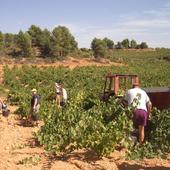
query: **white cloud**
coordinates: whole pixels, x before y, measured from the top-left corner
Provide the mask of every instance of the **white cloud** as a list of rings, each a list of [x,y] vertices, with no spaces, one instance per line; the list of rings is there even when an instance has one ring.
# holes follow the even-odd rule
[[[79,44],[79,47],[90,47],[91,42],[94,37],[101,38],[107,37],[115,41],[115,44],[117,41],[121,41],[126,38],[133,39],[137,40],[140,44],[141,41],[146,41],[152,47],[162,46],[166,47],[170,47],[170,40],[169,42],[170,36],[170,32],[168,29],[161,32],[162,28],[170,28],[170,22],[166,20],[162,21],[156,20],[150,22],[147,20],[143,20],[140,24],[140,21],[134,20],[135,21],[121,23],[117,25],[110,27],[111,28],[99,27],[83,26],[77,25],[70,27],[69,25],[65,24],[71,31],[75,37]]]
[[[167,3],[162,7],[159,8],[155,10],[156,9],[152,10],[154,9],[148,11],[144,11],[144,14],[151,15],[153,17],[166,17],[168,19],[170,16],[170,2]]]
[[[143,28],[170,28],[170,20],[166,19],[151,19],[153,20],[149,19],[140,19],[142,20],[136,19],[137,20],[132,20],[121,24],[128,27],[140,28],[138,27]]]
[[[159,10],[154,10],[146,11],[143,13],[147,14],[157,17],[166,17],[170,16],[170,9],[168,8],[163,8]]]
[[[162,47],[162,46],[170,48],[170,3],[167,3],[167,4],[160,8],[156,10],[145,11],[140,15],[138,14],[134,15],[136,14],[121,15],[118,22],[113,22],[114,24],[107,25],[105,26],[83,25],[68,23],[59,24],[59,25],[63,25],[69,28],[71,32],[75,37],[78,42],[80,48],[81,47],[90,47],[91,42],[94,37],[101,38],[107,37],[110,38],[116,42],[121,41],[126,38],[133,39],[137,40],[140,44],[141,41],[145,41],[152,47]]]

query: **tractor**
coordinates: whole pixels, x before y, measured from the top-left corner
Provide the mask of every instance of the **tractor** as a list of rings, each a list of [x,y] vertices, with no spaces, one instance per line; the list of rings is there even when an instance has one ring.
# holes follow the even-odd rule
[[[127,90],[130,88],[132,88],[132,86],[134,83],[138,83],[139,85],[139,79],[138,75],[134,74],[113,74],[109,73],[109,74],[105,76],[105,81],[103,94],[102,92],[101,97],[103,101],[107,101],[108,100],[110,96],[114,96],[117,98],[122,98]],[[152,87],[150,88],[142,88],[145,90],[149,97],[152,103],[153,107],[155,107],[160,110],[166,109],[170,108],[170,87]]]

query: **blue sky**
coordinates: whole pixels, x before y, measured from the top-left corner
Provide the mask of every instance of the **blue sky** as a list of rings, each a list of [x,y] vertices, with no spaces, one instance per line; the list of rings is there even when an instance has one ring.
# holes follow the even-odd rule
[[[8,32],[13,33],[17,33],[21,30],[26,31],[33,24],[50,30],[59,25],[68,27],[78,43],[80,47],[90,47],[91,42],[94,37],[101,38],[107,37],[111,39],[116,43],[126,38],[135,39],[139,43],[143,41],[147,42],[152,47],[166,47],[170,48],[170,0],[0,0],[0,30],[4,33]]]

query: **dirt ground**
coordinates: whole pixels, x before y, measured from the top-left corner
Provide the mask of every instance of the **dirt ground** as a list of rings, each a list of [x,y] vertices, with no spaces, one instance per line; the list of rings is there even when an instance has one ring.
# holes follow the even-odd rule
[[[20,118],[16,115],[11,113],[8,118],[4,117],[0,115],[0,160],[0,170],[118,170],[116,169],[125,170],[138,170],[140,169],[166,170],[170,169],[170,154],[168,159],[164,160],[156,158],[148,160],[138,161],[126,161],[123,157],[125,151],[116,151],[108,157],[104,157],[100,159],[97,157],[93,151],[81,150],[74,151],[73,153],[65,155],[66,154],[61,154],[57,156],[51,156],[44,151],[43,147],[37,146],[33,137],[33,132],[36,132],[38,129],[38,127],[25,127]],[[10,109],[13,112],[16,108],[11,106]]]
[[[55,67],[62,66],[69,67],[70,69],[74,69],[75,67],[90,66],[124,66],[124,64],[122,63],[111,62],[110,60],[106,59],[101,59],[83,58],[79,58],[68,57],[67,59],[59,61],[54,61],[46,60],[41,58],[31,59],[26,59],[24,58],[19,60],[13,59],[6,59],[1,58],[0,61],[0,66],[6,65],[10,66],[17,65],[29,64],[27,65],[45,66],[57,66]]]
[[[21,120],[18,115],[13,114],[16,108],[13,106],[9,106],[11,113],[8,118],[4,117],[0,114],[0,170],[118,170],[116,169],[125,170],[141,170],[145,169],[152,170],[170,170],[170,154],[166,160],[156,158],[147,160],[139,161],[127,161],[123,158],[124,152],[123,150],[119,152],[117,150],[108,157],[104,157],[100,159],[96,156],[94,152],[86,150],[77,150],[70,154],[61,154],[57,156],[51,156],[45,152],[43,147],[37,146],[33,137],[33,132],[37,131],[39,127],[26,127]],[[116,63],[100,63],[93,61],[87,61],[70,59],[70,61],[65,61],[64,66],[68,66],[72,69],[78,66],[87,66],[92,64],[100,66],[116,64]],[[0,75],[1,83],[3,80],[2,64],[0,67]],[[54,66],[59,66],[62,62],[58,63],[50,64]],[[48,66],[50,65],[44,63],[39,66]],[[118,67],[120,65],[117,62]],[[0,97],[2,100],[2,95]]]
[[[1,58],[0,61],[0,83],[2,83],[3,79],[3,67],[7,65],[9,67],[13,67],[14,65],[20,67],[25,64],[28,65],[35,65],[39,67],[50,67],[48,66],[57,67],[62,66],[67,67],[71,69],[73,69],[77,67],[92,66],[99,66],[97,67],[106,66],[125,66],[125,64],[120,63],[112,62],[106,59],[102,59],[98,60],[87,58],[79,59],[71,57],[67,57],[69,58],[66,60],[59,61],[53,62],[46,62],[46,60],[40,59],[29,60],[24,58],[25,59],[22,59],[17,62],[16,60],[12,59],[6,59]]]

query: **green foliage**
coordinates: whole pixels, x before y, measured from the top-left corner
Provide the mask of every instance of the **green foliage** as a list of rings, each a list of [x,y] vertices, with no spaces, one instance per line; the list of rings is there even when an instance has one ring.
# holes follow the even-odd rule
[[[148,48],[148,46],[146,42],[142,42],[140,45],[140,48],[143,49]]]
[[[69,152],[79,148],[93,149],[100,155],[107,155],[119,147],[125,147],[129,149],[129,156],[133,159],[137,159],[145,157],[152,157],[158,155],[163,155],[169,152],[170,140],[169,142],[170,135],[169,116],[170,110],[160,111],[154,109],[152,113],[151,124],[151,132],[147,136],[145,145],[141,146],[136,145],[135,148],[129,137],[132,127],[132,123],[130,119],[131,115],[131,110],[122,108],[118,100],[111,98],[109,102],[106,104],[99,101],[99,95],[103,90],[103,78],[108,72],[117,73],[135,73],[139,75],[143,87],[158,86],[168,86],[170,83],[170,76],[169,63],[164,61],[160,56],[168,56],[170,51],[158,50],[157,53],[155,51],[148,53],[147,51],[143,57],[143,53],[129,52],[129,57],[127,53],[119,52],[115,52],[115,56],[121,57],[127,64],[126,66],[118,67],[113,66],[109,67],[78,67],[72,70],[63,67],[55,68],[51,67],[47,68],[43,68],[24,66],[21,68],[16,67],[12,68],[4,67],[4,84],[10,89],[9,100],[12,104],[16,104],[20,107],[17,113],[24,117],[28,114],[31,96],[30,90],[33,88],[37,88],[41,98],[41,105],[40,114],[44,122],[44,124],[36,135],[40,143],[49,151],[56,153],[62,151]],[[64,82],[65,87],[68,92],[69,99],[67,105],[62,109],[57,109],[54,99],[55,95],[54,82],[57,80]]]
[[[167,60],[164,59],[167,58],[170,56],[170,49],[157,49],[155,50],[153,49],[149,51],[142,51],[144,50],[137,51],[133,51],[115,50],[110,54],[109,59],[116,62],[120,62],[125,63],[129,65],[129,64],[135,68],[133,70],[138,73],[139,72],[144,70],[140,67],[140,63],[145,64],[145,67],[147,67],[146,72],[149,72],[149,74],[148,76],[153,73],[153,70],[155,70],[157,71],[156,67],[159,67],[160,71],[161,72],[157,74],[162,74],[161,71],[164,70],[160,64],[161,63],[166,65],[170,64],[167,62],[163,62]],[[137,64],[139,66],[134,66]],[[142,75],[141,75],[142,77],[144,76]],[[161,77],[160,81],[162,79]],[[150,69],[148,68],[151,67]]]
[[[96,100],[92,108],[85,110],[82,107],[86,99],[83,91],[80,91],[68,104],[64,110],[57,110],[55,105],[48,111],[48,118],[45,119],[45,124],[42,128],[37,135],[41,145],[42,144],[45,145],[46,149],[50,151],[56,152],[60,151],[69,152],[81,148],[86,148],[95,150],[99,155],[106,155],[113,151],[118,144],[122,143],[122,139],[124,139],[123,144],[125,145],[129,145],[129,140],[128,136],[130,132],[132,125],[131,121],[126,116],[123,108],[118,107],[111,102],[108,106],[103,105],[100,101]],[[111,123],[106,123],[103,118],[106,112],[111,112],[109,111],[113,111],[113,116],[115,113],[115,120],[110,122]],[[115,104],[117,102],[113,101]]]
[[[30,25],[32,26],[28,29],[28,33],[31,37],[32,45],[36,46],[40,46],[42,37],[42,32],[41,28],[35,25]]]
[[[4,34],[4,46],[6,47],[10,47],[14,42],[14,34],[9,33],[5,33],[7,34]]]
[[[107,45],[106,42],[100,39],[95,38],[92,40],[91,47],[93,51],[95,59],[96,58],[104,58],[106,54]]]
[[[131,40],[130,45],[131,48],[135,49],[137,46],[137,42],[135,40]]]
[[[105,37],[103,40],[106,44],[108,49],[113,49],[114,47],[114,42],[112,40]]]
[[[41,161],[41,157],[38,155],[34,155],[30,157],[27,157],[19,161],[18,162],[17,164],[27,165],[31,164],[29,165],[35,165],[33,166],[37,165],[39,165],[37,164]]]
[[[55,57],[61,58],[65,57],[70,53],[77,49],[77,43],[74,38],[71,34],[68,28],[67,28],[63,26],[59,26],[55,28],[54,28],[52,32],[51,40],[51,44],[50,49],[51,49],[50,54],[53,56],[57,56]]]
[[[128,49],[130,47],[129,43],[129,39],[125,39],[120,43],[124,46],[123,47]]]
[[[118,42],[116,46],[116,49],[123,49],[124,47],[121,42]]]
[[[42,34],[40,38],[40,45],[42,49],[42,54],[46,56],[48,56],[50,53],[50,49],[51,51],[50,46],[51,43],[50,38],[50,32],[46,29],[45,28],[42,32]]]
[[[93,56],[93,52],[89,49],[83,48],[79,49],[78,49],[68,55],[75,58],[91,58]]]
[[[3,34],[0,30],[0,49],[1,49],[4,43],[3,40]]]
[[[31,56],[32,52],[31,42],[31,38],[29,34],[26,32],[27,33],[23,33],[21,30],[18,34],[17,39],[17,43],[18,45],[21,49],[24,56],[27,57]]]
[[[93,50],[89,50],[83,51],[82,49],[78,49],[78,45],[74,37],[70,32],[68,28],[64,26],[59,26],[53,29],[52,33],[47,29],[42,30],[39,26],[33,25],[31,25],[27,32],[28,33],[22,33],[25,35],[18,35],[9,33],[3,34],[0,31],[0,46],[2,54],[8,55],[14,57],[20,56],[22,52],[22,57],[26,57],[32,55],[30,54],[34,54],[43,57],[51,57],[53,61],[56,59],[63,59],[67,56],[75,56],[80,58],[84,57],[87,58],[92,57],[92,51],[95,58],[106,57],[113,55],[115,54],[111,54],[118,51],[116,49],[132,48],[143,49],[148,48],[147,42],[143,42],[137,45],[136,41],[134,40],[129,41],[129,39],[125,39],[121,42],[119,42],[115,45],[114,46],[114,41],[106,37],[104,39],[100,39],[94,38],[92,42],[91,43],[91,49]],[[18,36],[21,36],[19,41],[18,43]],[[18,44],[19,46],[21,51],[19,51]],[[5,47],[2,51],[2,46]],[[169,61],[169,58],[165,59]],[[31,37],[31,42],[30,40]]]
[[[146,132],[146,135],[147,141],[142,145],[141,146],[137,145],[133,147],[131,147],[130,151],[127,156],[132,159],[133,159],[152,158],[156,156],[159,156],[164,158],[166,154],[170,152],[170,110],[165,110],[161,112],[155,108],[154,109],[152,112],[152,116],[147,128],[151,131],[150,132],[148,135]]]

